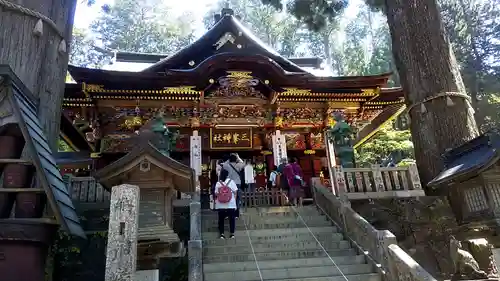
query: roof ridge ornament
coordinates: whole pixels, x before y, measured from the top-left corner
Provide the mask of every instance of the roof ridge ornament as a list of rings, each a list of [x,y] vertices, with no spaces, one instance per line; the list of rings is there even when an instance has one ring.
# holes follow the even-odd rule
[[[234,45],[236,38],[231,32],[227,32],[222,36],[218,39],[218,41],[212,46],[214,46],[216,50],[218,50],[228,42],[229,42]]]

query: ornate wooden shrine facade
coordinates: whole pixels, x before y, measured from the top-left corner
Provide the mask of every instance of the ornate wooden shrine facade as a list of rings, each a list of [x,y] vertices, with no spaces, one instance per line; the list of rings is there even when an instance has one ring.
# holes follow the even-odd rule
[[[76,151],[88,151],[93,160],[80,162],[85,166],[91,164],[92,169],[102,168],[130,151],[134,143],[132,139],[139,132],[140,128],[160,110],[164,112],[164,116],[169,129],[179,130],[179,135],[172,149],[171,157],[192,167],[199,174],[209,171],[211,160],[221,158],[223,153],[237,152],[245,159],[251,159],[263,165],[257,165],[257,172],[263,171],[285,155],[298,157],[307,177],[318,176],[321,167],[326,167],[326,156],[323,130],[334,123],[332,112],[342,112],[346,121],[357,131],[356,145],[360,144],[372,135],[378,127],[404,110],[403,93],[401,89],[386,89],[390,73],[373,76],[331,77],[315,76],[303,66],[307,59],[286,59],[268,47],[247,30],[230,11],[225,9],[214,26],[197,41],[171,56],[161,60],[140,72],[130,72],[90,69],[70,66],[69,71],[77,84],[67,84],[63,108],[61,135]]]

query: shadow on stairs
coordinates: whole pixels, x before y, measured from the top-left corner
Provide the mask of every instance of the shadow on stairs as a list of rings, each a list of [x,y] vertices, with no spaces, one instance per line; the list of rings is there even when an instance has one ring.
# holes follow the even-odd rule
[[[303,207],[281,207],[251,208],[244,210],[242,215],[236,224],[236,230],[235,239],[220,239],[217,227],[217,215],[215,211],[204,210],[202,215],[203,259],[204,281],[279,281],[380,281],[381,278],[372,265],[368,264],[364,256],[356,251],[338,229],[312,205]]]

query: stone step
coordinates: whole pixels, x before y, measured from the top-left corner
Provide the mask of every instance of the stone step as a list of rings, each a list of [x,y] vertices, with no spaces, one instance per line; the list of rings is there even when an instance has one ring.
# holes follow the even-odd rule
[[[266,213],[275,213],[292,212],[299,211],[297,212],[308,211],[316,211],[317,213],[317,208],[313,205],[310,206],[295,207],[287,206],[281,206],[265,207],[249,208],[245,208],[243,209],[247,212]]]
[[[294,207],[294,208],[287,206],[283,206],[281,207],[269,207],[247,208],[242,208],[240,214],[244,214],[260,216],[267,216],[271,215],[274,216],[296,216],[297,212],[303,215],[308,214],[315,215],[319,215],[320,213],[315,206]],[[202,217],[217,217],[217,211],[213,210],[202,210]]]
[[[280,229],[270,229],[252,230],[248,230],[248,234],[251,237],[252,241],[257,240],[280,240],[280,237],[293,237],[297,235],[311,234],[311,232],[315,235],[319,234],[338,233],[337,227],[333,226],[315,227],[311,227],[307,228],[303,226],[298,228]],[[201,237],[205,240],[214,240],[219,238],[219,234],[217,230],[209,232],[203,232]],[[236,238],[241,237],[247,237],[247,231],[240,231],[235,234]]]
[[[358,264],[354,265],[343,265],[333,266],[335,265],[312,267],[286,268],[278,269],[265,269],[257,270],[239,271],[227,272],[205,273],[204,281],[236,280],[241,281],[273,280],[277,280],[291,278],[301,278],[342,276],[342,272],[345,275],[359,274],[372,273],[373,267],[367,264]]]
[[[271,213],[265,212],[250,212],[242,210],[240,212],[240,216],[250,219],[267,218],[289,218],[287,217],[295,218],[299,216],[306,217],[310,217],[321,216],[323,215],[314,210],[305,210],[297,212],[292,211],[288,212]],[[210,213],[206,213],[201,216],[202,221],[216,221],[218,217],[217,211],[211,211]]]
[[[245,222],[248,225],[252,224],[275,223],[303,223],[304,220],[307,224],[319,222],[328,221],[328,219],[324,216],[317,215],[315,216],[303,216],[302,219],[299,217],[291,217],[293,216],[283,217],[268,216],[258,217],[248,217],[245,215],[236,220],[236,226],[244,226]],[[212,220],[210,219],[202,220],[202,226],[218,226],[218,218]],[[225,224],[229,224],[229,219],[225,219]]]
[[[254,243],[252,240],[253,251],[256,253],[263,253],[281,251],[288,251],[295,250],[299,251],[306,250],[312,250],[321,249],[321,246],[315,241],[293,242],[283,242],[261,243]],[[252,249],[250,243],[245,244],[230,245],[210,247],[203,247],[203,255],[206,256],[233,254],[237,255],[240,254],[252,254]],[[343,240],[343,241],[322,242],[322,246],[327,249],[349,249],[351,246],[348,241]]]
[[[250,230],[278,229],[304,228],[305,227],[304,223],[300,221],[301,222],[286,222],[280,223],[282,222],[268,223],[255,223],[247,224],[246,227],[243,225],[236,225],[236,230],[243,231],[247,229]],[[312,227],[319,227],[332,226],[331,222],[324,220],[316,221],[307,222],[307,226]],[[214,232],[218,231],[218,227],[213,225],[202,225],[202,231],[207,232]],[[228,232],[229,229],[229,223],[225,223],[225,228]]]
[[[270,261],[292,259],[301,259],[310,258],[327,257],[326,253],[321,249],[317,249],[315,250],[291,251],[280,251],[276,250],[272,252],[258,253],[255,254],[255,258],[252,253],[246,254],[229,254],[210,256],[203,256],[203,264],[216,263],[245,262],[254,261],[256,256],[258,261]],[[358,255],[354,249],[350,248],[351,249],[326,249],[328,253],[331,257],[350,256]]]
[[[277,241],[286,242],[295,242],[312,241],[316,241],[311,233],[307,232],[307,233],[290,234],[286,234],[266,236],[250,236],[252,243],[260,243],[279,242]],[[221,240],[218,236],[218,231],[212,235],[213,239],[203,239],[203,247],[217,246],[234,245],[247,245],[249,242],[248,237],[245,232],[237,232],[235,235],[235,239],[229,239]],[[344,238],[342,234],[338,233],[327,232],[325,233],[314,233],[314,236],[321,242],[340,241]]]
[[[258,261],[259,268],[262,270],[267,269],[280,269],[285,268],[306,267],[329,266],[333,264],[330,258],[326,257],[326,258],[293,259],[286,260],[266,261]],[[215,263],[205,264],[203,268],[205,273],[240,271],[255,270],[257,269],[257,265],[255,261],[250,261],[248,262],[222,263]],[[350,256],[332,257],[333,261],[338,265],[359,264],[365,263],[366,258],[362,255],[358,255],[356,256]]]
[[[346,281],[346,277],[348,281],[381,281],[382,279],[380,275],[376,273],[371,273],[369,274],[348,275],[344,276],[320,277],[304,278],[297,278],[266,280],[267,281]]]

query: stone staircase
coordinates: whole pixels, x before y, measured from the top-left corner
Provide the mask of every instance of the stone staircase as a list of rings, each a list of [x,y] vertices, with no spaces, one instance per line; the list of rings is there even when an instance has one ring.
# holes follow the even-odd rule
[[[204,210],[202,214],[203,264],[204,281],[260,281],[264,280],[299,281],[381,281],[380,275],[375,272],[374,267],[367,263],[364,256],[356,251],[335,226],[312,205],[302,207],[282,207],[250,208],[245,210],[242,216],[237,222],[235,239],[220,240],[217,229],[217,215],[214,211]],[[230,228],[226,220],[226,229]]]

